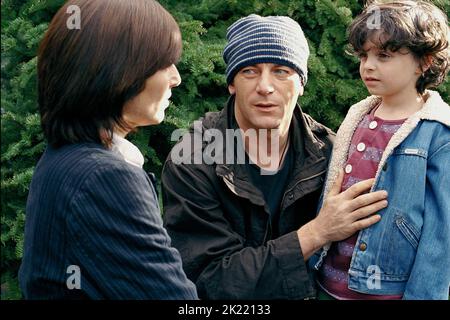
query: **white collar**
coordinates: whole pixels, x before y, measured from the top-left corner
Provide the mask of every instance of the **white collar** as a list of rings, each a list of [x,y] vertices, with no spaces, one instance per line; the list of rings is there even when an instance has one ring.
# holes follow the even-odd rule
[[[142,168],[144,162],[144,158],[142,154],[138,148],[133,144],[124,138],[116,134],[113,134],[111,150],[117,153],[123,157],[125,161],[131,164]]]

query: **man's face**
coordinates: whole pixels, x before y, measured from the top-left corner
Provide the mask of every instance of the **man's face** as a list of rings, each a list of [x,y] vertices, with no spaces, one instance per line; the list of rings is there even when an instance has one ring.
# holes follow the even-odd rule
[[[240,128],[245,131],[250,128],[257,129],[279,129],[281,134],[288,132],[289,127],[292,116],[298,97],[303,94],[303,88],[300,76],[295,70],[289,67],[281,65],[269,63],[262,63],[243,68],[237,73],[232,84],[228,86],[230,94],[235,94],[235,115]]]

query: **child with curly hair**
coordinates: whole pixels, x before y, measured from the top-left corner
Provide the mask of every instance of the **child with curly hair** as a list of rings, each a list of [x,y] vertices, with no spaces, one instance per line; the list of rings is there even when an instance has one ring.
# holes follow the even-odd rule
[[[377,1],[370,4],[349,26],[349,41],[352,51],[360,58],[360,75],[371,96],[352,106],[338,131],[324,191],[324,198],[335,181],[342,181],[341,190],[345,190],[359,181],[371,178],[376,178],[371,191],[384,190],[388,191],[388,207],[380,211],[381,221],[346,239],[324,247],[311,261],[318,273],[319,292],[338,299],[448,299],[450,280],[450,157],[450,107],[436,91],[428,90],[443,82],[449,70],[449,30],[447,18],[443,12],[431,3],[423,1]]]

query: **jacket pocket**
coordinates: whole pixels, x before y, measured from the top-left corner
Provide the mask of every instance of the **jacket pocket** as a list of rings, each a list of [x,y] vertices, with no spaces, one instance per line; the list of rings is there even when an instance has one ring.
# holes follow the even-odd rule
[[[395,217],[395,223],[399,230],[413,247],[416,251],[418,246],[419,241],[420,233],[414,226],[414,225],[406,220],[402,215],[396,214]]]
[[[377,255],[380,268],[389,276],[393,279],[406,279],[409,275],[415,260],[420,237],[420,228],[413,223],[408,215],[397,209],[392,207],[384,214],[385,224],[383,230],[379,233],[377,237],[380,244]]]

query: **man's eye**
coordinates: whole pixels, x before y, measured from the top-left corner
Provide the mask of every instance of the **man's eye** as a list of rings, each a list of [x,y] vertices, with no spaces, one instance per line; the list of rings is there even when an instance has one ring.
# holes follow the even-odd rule
[[[248,74],[249,75],[254,74],[257,72],[253,69],[243,69],[241,72],[244,74]]]
[[[288,75],[290,73],[289,70],[283,69],[279,68],[281,69],[277,69],[274,71],[276,74],[283,75]]]

